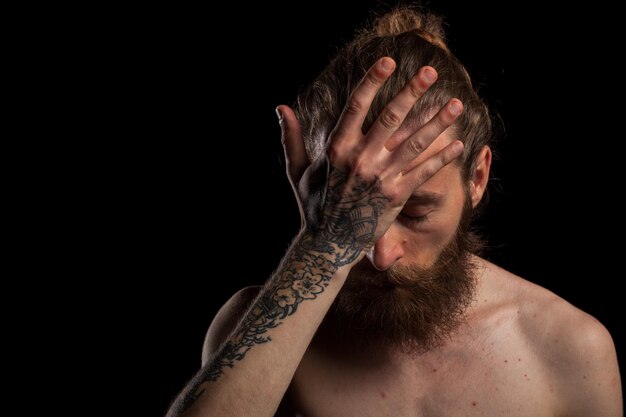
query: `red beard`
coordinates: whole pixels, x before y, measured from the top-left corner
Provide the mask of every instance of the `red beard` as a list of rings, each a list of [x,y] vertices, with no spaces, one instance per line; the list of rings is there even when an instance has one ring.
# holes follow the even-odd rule
[[[351,271],[344,286],[338,295],[327,316],[321,330],[338,343],[364,345],[395,346],[406,352],[423,352],[438,346],[462,323],[467,308],[473,299],[476,282],[472,254],[479,250],[481,241],[474,234],[468,231],[472,210],[466,206],[460,224],[452,241],[446,246],[432,266],[425,268],[413,265],[396,265],[386,271],[378,271],[365,259],[358,263]]]

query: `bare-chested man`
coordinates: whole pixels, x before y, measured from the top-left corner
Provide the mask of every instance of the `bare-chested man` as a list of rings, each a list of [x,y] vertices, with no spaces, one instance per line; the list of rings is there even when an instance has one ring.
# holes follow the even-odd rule
[[[263,288],[243,288],[224,305],[209,328],[203,352],[203,367],[173,403],[169,416],[304,416],[309,417],[524,416],[615,417],[624,415],[616,354],[610,335],[598,321],[551,293],[478,257],[480,242],[469,227],[487,186],[491,161],[489,112],[474,90],[465,69],[446,48],[439,19],[404,8],[384,16],[347,46],[299,99],[295,111],[284,105],[277,109],[282,127],[288,173],[301,209],[303,227],[274,274]]]

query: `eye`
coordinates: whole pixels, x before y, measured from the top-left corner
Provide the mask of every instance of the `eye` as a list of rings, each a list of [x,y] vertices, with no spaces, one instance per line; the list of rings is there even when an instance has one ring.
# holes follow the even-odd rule
[[[413,215],[412,213],[408,213],[404,211],[400,213],[399,217],[401,217],[404,221],[410,225],[417,225],[422,223],[426,221],[432,211],[430,211],[424,214],[418,215]]]

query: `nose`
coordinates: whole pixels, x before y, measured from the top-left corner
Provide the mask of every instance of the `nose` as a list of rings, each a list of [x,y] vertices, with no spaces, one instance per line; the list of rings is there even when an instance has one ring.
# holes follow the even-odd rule
[[[378,241],[374,245],[366,255],[374,267],[380,271],[384,271],[390,268],[399,260],[404,256],[404,248],[405,240],[399,235],[399,231],[396,230],[393,224]]]

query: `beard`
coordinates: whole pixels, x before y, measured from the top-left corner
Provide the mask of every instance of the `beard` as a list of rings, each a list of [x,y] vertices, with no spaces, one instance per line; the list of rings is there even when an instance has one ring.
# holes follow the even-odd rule
[[[441,345],[463,322],[467,308],[473,300],[476,283],[472,253],[478,252],[482,246],[479,237],[469,230],[472,216],[472,208],[467,197],[460,223],[453,238],[443,249],[433,264],[428,267],[413,265],[395,265],[387,271],[378,271],[365,259],[353,267],[343,287],[329,311],[321,331],[332,333],[333,338],[356,344],[362,347],[369,345],[395,347],[406,353],[422,353]]]

